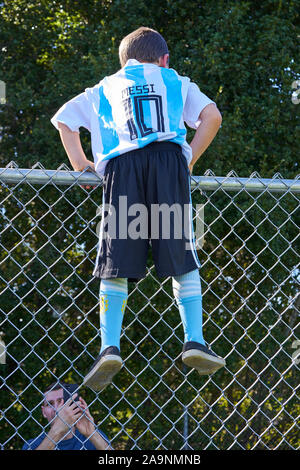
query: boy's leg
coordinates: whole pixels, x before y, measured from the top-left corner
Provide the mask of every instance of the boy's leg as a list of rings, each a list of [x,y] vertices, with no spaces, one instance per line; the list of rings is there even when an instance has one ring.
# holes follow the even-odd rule
[[[174,294],[179,310],[183,325],[184,333],[184,343],[182,360],[187,365],[191,367],[196,368],[200,375],[205,375],[212,374],[225,365],[225,360],[219,357],[205,345],[202,330],[202,300],[200,276],[198,269],[179,276],[173,277],[172,281]]]
[[[188,273],[178,276],[173,277],[172,280],[173,292],[179,309],[184,331],[184,342],[194,341],[203,344],[205,344],[202,331],[202,297],[199,271],[197,269]]]
[[[129,209],[134,205],[144,205],[143,182],[143,161],[138,150],[112,159],[107,164],[104,177],[102,205],[102,218],[100,228],[98,248],[95,267],[93,275],[101,279],[100,292],[101,311],[100,309],[101,347],[100,354],[84,380],[84,384],[95,390],[102,390],[112,379],[114,375],[121,368],[122,362],[120,355],[120,336],[122,321],[127,299],[127,281],[142,279],[145,275],[149,242],[148,237],[144,238],[131,237],[130,226],[131,222],[137,216],[129,214]]]
[[[196,368],[200,374],[210,374],[226,364],[224,359],[220,358],[205,345],[202,333],[202,298],[199,272],[200,262],[197,255],[192,217],[192,205],[190,183],[190,175],[186,160],[182,153],[181,148],[170,142],[159,144],[152,148],[151,161],[147,185],[147,204],[153,208],[151,215],[151,239],[152,253],[158,277],[172,277],[174,292],[180,312],[184,328],[185,338],[182,358],[185,364]],[[152,217],[159,206],[161,210],[161,217]]]
[[[101,279],[124,278],[131,280],[137,280],[145,277],[148,251],[149,246],[148,233],[144,233],[143,227],[139,237],[138,229],[135,225],[139,207],[146,207],[143,191],[143,174],[145,170],[143,166],[144,160],[137,150],[112,159],[107,164],[103,181],[102,218],[100,226],[97,256],[93,275]]]
[[[117,278],[113,279],[102,279],[100,285],[100,319],[101,341],[101,347],[100,354],[109,346],[116,346],[120,351],[120,337],[123,318],[127,302],[128,294],[128,282],[126,278]]]
[[[124,278],[111,279],[101,280],[100,289],[100,316],[101,346],[100,353],[84,380],[84,384],[94,390],[99,391],[103,389],[111,382],[113,377],[120,369],[122,365],[122,360],[120,354],[120,337],[124,312],[126,307],[128,292],[128,280]]]

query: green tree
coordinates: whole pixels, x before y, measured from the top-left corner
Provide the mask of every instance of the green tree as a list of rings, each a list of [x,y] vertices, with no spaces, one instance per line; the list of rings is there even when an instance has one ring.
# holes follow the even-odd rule
[[[136,286],[132,284],[125,319],[121,351],[126,364],[118,376],[117,387],[111,385],[98,397],[90,391],[84,392],[96,420],[109,436],[115,436],[114,446],[124,449],[182,448],[185,424],[190,432],[189,445],[193,448],[296,448],[298,444],[295,422],[299,410],[294,392],[297,385],[294,369],[289,367],[296,311],[291,303],[297,288],[296,270],[297,200],[294,195],[193,192],[193,202],[205,204],[206,233],[204,246],[199,252],[204,295],[203,301],[206,338],[220,355],[227,355],[227,369],[219,372],[215,380],[199,379],[196,373],[185,371],[181,363],[182,330],[170,283],[156,279],[150,252],[148,277]],[[268,179],[278,172],[285,178],[295,178],[298,172],[299,139],[295,137],[299,124],[298,107],[291,102],[292,82],[300,76],[296,59],[299,16],[299,3],[295,1],[182,1],[127,0],[37,1],[11,0],[0,3],[0,79],[6,83],[6,105],[0,105],[0,166],[4,167],[12,160],[21,168],[30,168],[39,161],[44,168],[55,169],[68,161],[50,118],[64,102],[119,68],[118,47],[122,37],[141,25],[147,25],[161,32],[169,44],[171,66],[197,83],[203,92],[215,100],[223,116],[222,126],[214,142],[194,168],[194,174],[201,175],[209,169],[216,175],[224,175],[233,170],[239,177],[248,177],[253,171]],[[96,211],[101,199],[101,187],[88,193],[78,187],[37,187],[1,185],[0,323],[8,349],[7,366],[2,366],[1,407],[5,412],[0,422],[1,441],[5,448],[19,449],[25,440],[41,431],[40,392],[57,377],[80,382],[99,349],[98,283],[91,275],[96,253]],[[81,136],[87,155],[91,152],[88,132],[82,130]]]

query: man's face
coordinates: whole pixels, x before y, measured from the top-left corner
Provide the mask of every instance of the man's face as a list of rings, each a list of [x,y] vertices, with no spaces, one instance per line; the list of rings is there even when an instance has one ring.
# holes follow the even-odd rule
[[[48,421],[49,422],[54,418],[57,411],[63,404],[64,403],[63,396],[63,389],[60,389],[56,390],[50,391],[45,394],[45,398],[44,403],[42,406],[42,413],[43,415]]]

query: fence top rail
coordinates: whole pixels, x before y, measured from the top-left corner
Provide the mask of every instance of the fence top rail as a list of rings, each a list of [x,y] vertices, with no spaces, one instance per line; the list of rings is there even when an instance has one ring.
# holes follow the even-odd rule
[[[245,190],[249,192],[261,192],[266,190],[270,192],[285,192],[300,193],[300,180],[298,176],[296,179],[284,179],[276,175],[272,178],[267,179],[256,176],[244,177],[230,176],[223,177],[213,176],[191,176],[191,187],[206,191],[214,191],[220,189],[227,191],[236,191]],[[85,170],[82,172],[57,169],[58,170],[36,169],[37,168],[27,169],[6,167],[0,169],[0,182],[10,184],[26,183],[40,185],[51,184],[69,186],[78,184],[81,185],[102,186],[103,182],[102,178],[93,172]]]

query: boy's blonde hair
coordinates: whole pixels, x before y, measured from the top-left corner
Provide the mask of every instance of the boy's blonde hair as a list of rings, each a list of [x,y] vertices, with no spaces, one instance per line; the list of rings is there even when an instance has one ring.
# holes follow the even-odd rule
[[[135,59],[141,62],[145,62],[154,63],[158,62],[159,58],[164,55],[169,53],[166,41],[157,31],[147,27],[141,27],[124,37],[119,46],[119,56],[121,67],[124,67],[126,63],[129,59]]]

